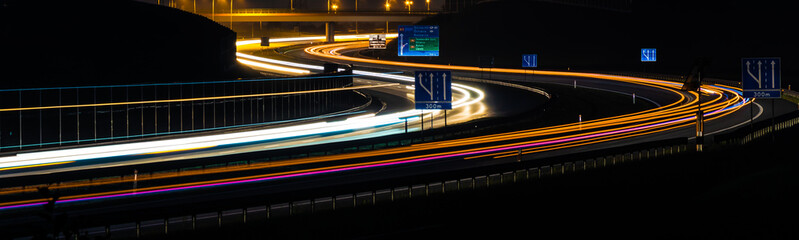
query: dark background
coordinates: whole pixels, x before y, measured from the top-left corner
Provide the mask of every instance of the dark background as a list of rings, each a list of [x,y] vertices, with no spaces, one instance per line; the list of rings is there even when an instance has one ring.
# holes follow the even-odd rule
[[[699,60],[707,62],[702,76],[740,81],[741,57],[782,57],[783,87],[787,87],[796,73],[797,39],[792,33],[793,13],[784,1],[562,1],[559,2],[586,2],[581,5],[524,0],[483,1],[459,13],[441,14],[416,24],[440,25],[440,57],[405,58],[409,61],[448,63],[477,66],[480,55],[494,57],[495,67],[521,68],[521,54],[539,54],[539,69],[642,72],[687,75]],[[641,63],[640,48],[657,48],[658,60],[654,63]],[[382,57],[396,57],[396,43],[391,43]]]

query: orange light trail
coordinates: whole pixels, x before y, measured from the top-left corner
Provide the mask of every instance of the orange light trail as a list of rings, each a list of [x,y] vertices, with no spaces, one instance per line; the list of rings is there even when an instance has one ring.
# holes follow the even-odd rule
[[[136,190],[141,191],[176,188],[197,185],[222,183],[321,171],[327,171],[410,161],[417,159],[434,159],[450,156],[461,156],[467,159],[514,157],[518,151],[508,151],[503,149],[522,149],[522,154],[527,154],[594,144],[678,129],[691,126],[695,120],[696,104],[699,99],[697,93],[686,93],[693,97],[689,100],[684,93],[679,92],[677,84],[659,80],[588,73],[584,73],[512,69],[492,69],[497,72],[593,78],[625,82],[653,87],[678,96],[678,100],[663,106],[634,113],[575,123],[473,137],[418,144],[401,147],[352,153],[291,159],[231,168],[215,168],[153,175],[139,178],[139,182],[175,177],[194,176],[243,170],[266,169],[287,166],[299,166],[309,164],[327,163],[327,166],[233,178],[217,179],[150,187]],[[309,47],[304,50],[313,55],[341,60],[420,68],[446,69],[464,71],[480,71],[476,67],[410,63],[354,58],[336,54],[340,51],[353,48],[365,47],[362,42],[329,44]],[[737,88],[711,86],[703,86],[703,91],[715,97],[702,104],[706,114],[706,121],[712,121],[732,113],[752,101],[744,101]],[[57,188],[75,188],[132,182],[129,178],[95,183],[60,184]],[[62,197],[66,199],[79,199],[106,195],[128,193],[135,190],[120,190],[108,192],[78,194]],[[342,160],[363,159],[373,157],[382,157],[387,159],[345,164],[335,163]],[[43,199],[33,199],[2,203],[0,206],[7,206],[34,203]],[[26,192],[19,189],[0,189],[0,195],[6,195]],[[436,149],[435,153],[417,154],[408,157],[392,158],[391,155],[429,152]]]

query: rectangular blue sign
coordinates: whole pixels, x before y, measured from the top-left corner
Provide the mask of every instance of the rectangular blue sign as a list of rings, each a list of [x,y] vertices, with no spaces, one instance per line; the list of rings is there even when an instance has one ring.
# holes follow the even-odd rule
[[[642,48],[641,51],[641,62],[656,62],[657,60],[657,52],[655,48]]]
[[[743,96],[746,98],[781,98],[781,75],[780,58],[776,57],[772,57],[770,58],[742,58],[741,64],[742,68],[742,78]]]
[[[398,28],[398,56],[439,56],[439,26],[425,25],[400,25]]]
[[[523,56],[522,67],[526,67],[533,68],[537,67],[537,54],[524,54]]]
[[[451,71],[417,71],[414,73],[415,79],[415,109],[452,109],[451,75]]]

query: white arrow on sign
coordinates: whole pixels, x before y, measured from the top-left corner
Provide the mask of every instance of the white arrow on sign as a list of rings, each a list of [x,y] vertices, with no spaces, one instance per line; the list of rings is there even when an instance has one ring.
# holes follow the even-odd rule
[[[434,89],[433,84],[434,78],[434,74],[432,73],[430,73],[430,90],[431,88],[430,95],[430,99],[433,100],[434,100],[433,93]]]
[[[423,82],[423,77],[422,73],[419,73],[418,78],[419,76],[419,82],[421,87],[430,95],[430,98],[432,101],[433,97],[433,91],[432,93],[433,85],[433,79],[432,74],[431,72],[430,85],[430,89],[426,88]]]
[[[446,80],[447,74],[445,73],[443,73],[442,82],[442,88],[446,88]],[[446,89],[442,89],[442,100],[446,100]]]
[[[761,64],[762,64],[759,60],[758,63],[758,75],[756,78],[754,75],[750,70],[751,70],[749,61],[747,61],[746,64],[747,68],[747,72],[758,84],[758,88],[762,88],[761,85]]]
[[[775,78],[774,73],[775,61],[772,60],[771,64],[771,68],[772,84],[772,89],[775,89]]]

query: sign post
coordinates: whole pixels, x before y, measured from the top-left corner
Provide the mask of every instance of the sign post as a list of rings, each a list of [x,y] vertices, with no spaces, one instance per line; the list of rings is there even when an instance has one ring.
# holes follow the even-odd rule
[[[537,66],[537,54],[524,54],[522,57],[522,67],[525,68],[536,68]]]
[[[436,109],[440,110],[447,109],[452,109],[452,104],[451,79],[452,75],[451,71],[417,71],[414,73],[415,79],[415,109]]]
[[[522,67],[524,68],[535,68],[537,67],[537,54],[523,54],[522,57]],[[525,70],[525,80],[526,82],[527,71],[526,69]]]
[[[398,28],[398,56],[439,56],[439,26],[431,25],[400,25]]]
[[[771,128],[772,136],[772,140],[774,140],[774,99],[781,98],[781,59],[778,57],[762,57],[758,58],[742,58],[741,62],[743,95],[744,98],[753,98],[752,103],[750,103],[750,125],[753,126],[753,112],[752,107],[755,98],[771,99],[772,111],[772,124]]]
[[[386,34],[370,34],[369,37],[369,45],[368,49],[386,49]]]
[[[761,98],[772,99],[781,98],[780,82],[781,78],[780,58],[743,58],[741,62],[742,70],[742,78],[743,94],[744,98]]]
[[[657,60],[657,49],[655,48],[642,48],[641,51],[641,62],[656,62]]]
[[[451,81],[452,75],[451,71],[417,71],[414,73],[415,79],[415,108],[421,110],[432,109],[445,111],[445,126],[446,124],[446,110],[452,109],[452,100]],[[433,125],[433,116],[431,113],[431,129]],[[422,117],[421,123],[423,127],[424,122]]]

